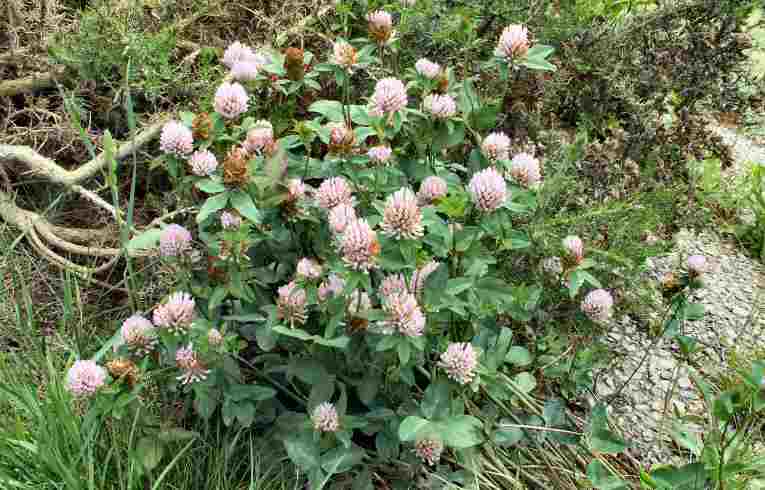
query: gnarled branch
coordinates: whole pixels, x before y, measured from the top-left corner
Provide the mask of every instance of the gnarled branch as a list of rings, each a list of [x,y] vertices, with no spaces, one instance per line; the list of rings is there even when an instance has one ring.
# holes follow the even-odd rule
[[[6,145],[0,144],[0,160],[14,160],[19,161],[27,165],[32,173],[40,176],[52,182],[71,187],[93,176],[105,166],[107,162],[104,152],[71,172],[63,168],[50,159],[41,155],[28,146],[16,145]],[[129,141],[119,146],[114,157],[119,160],[134,153],[141,147],[153,140],[160,132],[165,121],[163,120],[148,127]]]
[[[62,227],[51,224],[45,217],[35,212],[23,209],[17,206],[14,197],[8,192],[0,190],[0,217],[19,230],[27,237],[33,247],[46,259],[57,266],[71,271],[88,280],[110,288],[111,286],[91,277],[110,269],[125,252],[130,256],[150,256],[150,252],[100,246],[106,238],[114,236],[114,232],[106,229],[87,229]],[[104,152],[75,170],[69,171],[27,146],[11,145],[0,145],[0,161],[16,161],[26,165],[31,174],[65,186],[102,208],[107,209],[114,218],[118,220],[118,210],[95,193],[81,186],[80,182],[92,177],[109,163]],[[165,121],[160,121],[148,127],[128,142],[124,143],[117,148],[114,157],[120,159],[132,154],[155,138],[160,132]],[[104,263],[95,267],[87,267],[73,262],[54,251],[51,246],[68,253],[85,256],[110,258]]]

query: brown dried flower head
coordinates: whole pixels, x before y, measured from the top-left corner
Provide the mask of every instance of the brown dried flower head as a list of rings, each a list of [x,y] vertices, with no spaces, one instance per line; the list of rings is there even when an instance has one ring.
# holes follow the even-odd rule
[[[303,79],[305,73],[304,62],[304,52],[301,48],[291,47],[285,51],[285,62],[288,78],[294,81],[298,81]]]
[[[217,283],[221,283],[226,281],[227,277],[226,269],[224,265],[220,263],[223,259],[223,257],[211,255],[209,255],[207,261],[208,259],[208,264],[207,271],[209,279],[213,282]]]
[[[666,272],[660,280],[662,292],[665,296],[671,296],[682,288],[677,276],[671,272]]]
[[[437,79],[438,83],[435,89],[437,93],[444,94],[448,93],[449,87],[449,77],[447,72],[444,69],[440,74]]]
[[[213,128],[213,122],[208,113],[206,112],[201,112],[195,116],[192,122],[192,133],[195,140],[206,140],[208,139]]]
[[[118,358],[111,361],[106,364],[107,369],[110,375],[115,379],[123,379],[129,387],[133,387],[137,382],[139,374],[139,368],[129,359]]]
[[[249,180],[248,155],[241,147],[234,147],[228,154],[223,163],[223,179],[226,184],[237,186],[242,186],[247,184]]]

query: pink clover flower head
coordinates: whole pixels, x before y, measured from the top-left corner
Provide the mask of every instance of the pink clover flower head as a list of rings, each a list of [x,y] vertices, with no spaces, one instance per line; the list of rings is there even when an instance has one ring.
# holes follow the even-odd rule
[[[317,291],[318,297],[320,301],[325,301],[330,297],[337,296],[341,294],[345,286],[345,281],[335,273],[331,273],[326,280],[321,283]]]
[[[441,71],[441,67],[440,65],[425,58],[420,58],[415,64],[415,69],[419,75],[427,79],[431,80],[436,78],[440,75]]]
[[[370,113],[372,116],[379,117],[393,114],[402,110],[406,107],[408,100],[405,85],[400,80],[393,78],[384,78],[376,83],[374,92],[370,100],[371,104]]]
[[[213,328],[208,331],[207,337],[209,345],[215,347],[222,345],[224,341],[224,338],[221,332],[217,328]]]
[[[295,324],[304,324],[307,318],[306,309],[307,296],[305,290],[299,287],[294,280],[289,283],[279,288],[278,293],[277,305],[278,311],[278,317],[289,322],[292,327]]]
[[[581,304],[581,310],[591,320],[597,323],[603,323],[610,319],[612,315],[613,303],[613,298],[609,292],[603,289],[596,289],[587,294]]]
[[[323,402],[315,407],[311,415],[311,419],[315,430],[321,432],[336,432],[339,428],[339,419],[337,411],[333,404],[327,402]]]
[[[369,24],[368,28],[371,35],[378,43],[383,44],[389,40],[393,33],[392,25],[393,23],[391,14],[382,10],[378,10],[368,14],[367,19]]]
[[[454,116],[457,112],[457,106],[455,100],[449,95],[431,94],[426,96],[423,102],[424,109],[436,119],[448,119]]]
[[[238,83],[223,82],[216,91],[213,106],[216,112],[226,119],[234,119],[248,110],[248,96],[243,86]]]
[[[232,69],[238,62],[253,62],[256,56],[255,52],[248,46],[236,41],[229,46],[225,51],[222,61],[228,68]]]
[[[189,293],[182,292],[178,292],[169,296],[167,302],[156,307],[153,313],[153,322],[157,327],[164,328],[173,333],[180,334],[188,332],[195,318],[195,302]]]
[[[231,69],[231,75],[233,79],[240,82],[244,82],[256,80],[261,66],[252,61],[240,61],[235,63]]]
[[[331,59],[331,63],[351,69],[357,64],[358,56],[356,49],[349,43],[343,40],[340,40],[333,43],[333,53]]]
[[[584,257],[584,248],[583,241],[577,236],[566,236],[562,241],[562,244],[564,249],[568,255],[573,260],[575,264],[580,264]]]
[[[221,213],[220,219],[221,227],[225,230],[231,230],[238,229],[242,225],[243,219],[238,213],[226,210]]]
[[[368,150],[367,155],[371,161],[377,164],[382,164],[387,163],[390,159],[392,155],[392,150],[389,146],[385,145],[381,145],[372,147]]]
[[[288,200],[292,201],[296,201],[303,198],[306,193],[306,186],[301,179],[295,178],[289,180],[287,185],[288,193]]]
[[[510,173],[513,178],[522,186],[526,188],[532,188],[538,185],[541,181],[541,170],[539,160],[527,153],[520,153],[512,158]]]
[[[176,352],[175,358],[177,366],[182,369],[186,369],[194,363],[196,358],[196,355],[191,344],[189,344],[186,346],[180,347]]]
[[[444,445],[440,440],[431,438],[424,438],[416,441],[414,450],[417,457],[430,466],[436,465],[440,460],[441,455],[444,449]]]
[[[702,255],[692,255],[687,258],[687,267],[690,275],[698,277],[705,273],[707,270],[707,264],[706,257]]]
[[[348,224],[345,229],[342,237],[341,250],[344,262],[350,267],[355,270],[365,271],[375,267],[376,258],[380,250],[379,241],[378,243],[376,235],[365,219],[356,219]]]
[[[183,371],[181,375],[176,378],[183,385],[187,385],[192,383],[204,381],[210,372],[200,360],[191,343],[187,344],[189,345],[179,348],[176,352],[176,366]]]
[[[261,68],[271,62],[270,57],[259,53],[254,53],[250,50],[246,55],[231,65],[231,75],[234,80],[244,82],[256,80],[260,72]]]
[[[499,160],[506,160],[509,158],[510,138],[502,132],[495,132],[488,135],[483,141],[481,147],[482,152],[487,159],[493,162]]]
[[[105,383],[107,376],[107,371],[92,360],[77,360],[67,372],[66,389],[77,398],[85,398],[94,395]]]
[[[371,309],[372,306],[370,297],[367,293],[356,289],[350,296],[347,307],[348,315],[355,316],[362,314]]]
[[[479,210],[488,213],[494,211],[503,205],[508,196],[507,187],[506,183],[502,175],[494,168],[490,167],[475,174],[471,179],[468,187],[474,203]]]
[[[378,291],[379,296],[383,301],[387,301],[393,294],[406,293],[408,292],[407,284],[402,274],[387,275],[381,282]]]
[[[138,314],[134,314],[123,322],[121,326],[121,336],[123,341],[131,351],[140,356],[148,354],[153,348],[157,341],[155,337],[155,329],[150,320]]]
[[[316,199],[318,206],[326,210],[329,210],[341,204],[347,204],[352,205],[353,199],[351,187],[345,179],[341,177],[333,177],[324,181],[319,187],[316,193]]]
[[[529,48],[528,32],[526,27],[521,25],[510,25],[504,29],[501,35],[495,51],[495,55],[509,60],[516,57],[521,57],[525,56]]]
[[[414,239],[423,236],[422,214],[418,205],[416,196],[409,188],[401,188],[388,198],[386,204],[383,214],[383,219],[381,227],[385,233],[397,239]]]
[[[166,257],[175,257],[183,255],[187,253],[191,250],[191,242],[192,238],[191,234],[185,227],[173,223],[164,228],[161,233],[159,243],[159,247],[160,255]]]
[[[431,204],[447,195],[448,191],[448,186],[446,181],[440,177],[436,176],[429,176],[423,180],[417,195],[419,205],[426,205]]]
[[[218,161],[214,154],[208,150],[198,150],[192,154],[189,160],[189,165],[193,174],[202,177],[210,176],[214,173],[218,166]]]
[[[160,148],[164,153],[174,155],[180,158],[184,158],[193,151],[193,134],[191,130],[181,123],[177,121],[169,121],[163,126],[160,137]]]
[[[419,306],[415,296],[410,293],[396,293],[389,296],[387,302],[382,306],[389,316],[386,322],[386,328],[394,330],[405,336],[412,337],[418,337],[423,335],[426,322],[426,318]]]
[[[476,375],[475,371],[478,363],[478,356],[471,343],[451,343],[440,357],[438,364],[446,373],[448,377],[458,383],[463,385],[471,383]]]
[[[320,278],[323,272],[322,268],[315,260],[308,258],[303,258],[298,262],[296,270],[297,277],[309,280],[315,280]]]
[[[355,210],[350,204],[342,203],[332,208],[328,214],[328,220],[330,229],[337,234],[343,233],[348,224],[356,220],[357,218]]]
[[[273,126],[268,120],[260,120],[255,123],[253,128],[248,131],[246,139],[243,146],[248,153],[254,153],[262,150],[273,143],[274,139]]]
[[[379,29],[392,29],[392,17],[390,13],[386,11],[382,10],[376,10],[378,11],[371,12],[367,15],[367,19],[369,23]]]
[[[416,295],[421,295],[423,291],[428,277],[439,267],[440,263],[436,261],[432,260],[431,261],[422,266],[413,273],[410,284],[410,290]]]

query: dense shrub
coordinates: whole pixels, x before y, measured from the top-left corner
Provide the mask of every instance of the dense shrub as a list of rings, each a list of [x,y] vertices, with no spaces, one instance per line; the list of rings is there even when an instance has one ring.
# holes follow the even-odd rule
[[[129,248],[155,248],[177,277],[177,290],[147,314],[138,313],[126,319],[112,341],[114,352],[105,369],[90,361],[78,361],[69,372],[69,389],[82,398],[99,393],[93,408],[107,413],[124,410],[125,398],[151,384],[177,400],[187,402],[201,418],[220,416],[226,425],[274,427],[294,463],[307,472],[314,488],[322,488],[334,474],[353,470],[360,482],[370,477],[361,463],[383,464],[402,459],[415,464],[437,465],[443,450],[452,451],[462,463],[471,456],[469,449],[489,437],[508,442],[499,421],[477,419],[475,407],[487,398],[508,402],[526,399],[536,387],[535,377],[527,369],[531,353],[513,344],[513,331],[539,324],[539,304],[554,298],[561,320],[597,326],[613,315],[613,298],[596,276],[602,266],[587,256],[586,245],[576,236],[563,237],[535,232],[527,225],[538,208],[537,195],[544,192],[543,164],[534,155],[516,150],[502,132],[492,132],[498,107],[483,105],[473,79],[460,79],[449,69],[423,59],[400,74],[391,53],[391,17],[383,11],[369,15],[370,42],[336,40],[324,63],[311,53],[292,47],[283,52],[259,51],[235,42],[221,59],[232,71],[215,92],[211,113],[182,113],[180,120],[166,123],[160,142],[166,168],[181,199],[200,202],[194,234],[178,223],[146,232],[130,241]],[[519,71],[555,68],[545,60],[553,51],[540,43],[529,45],[525,28],[518,25],[505,28],[487,68],[503,80]],[[320,99],[305,107],[303,94],[321,90],[320,81],[329,78],[336,83],[338,100]],[[289,131],[268,121],[273,100],[281,100],[280,119],[304,118]],[[376,83],[351,90],[356,72],[375,69],[385,74]],[[560,406],[555,404],[554,426],[568,426]],[[371,90],[365,104],[351,94]],[[587,385],[585,372],[573,391]],[[541,247],[555,255],[544,258]]]
[[[741,2],[741,11],[701,1],[663,8],[612,28],[614,13],[605,3],[591,3],[588,8],[544,6],[560,20],[528,37],[524,27],[496,25],[494,16],[521,16],[523,11],[506,5],[493,13],[459,4],[457,16],[438,2],[402,10],[396,19],[406,26],[433,11],[444,29],[418,48],[437,55],[436,45],[457,51],[454,64],[412,58],[405,42],[418,42],[422,29],[393,33],[394,17],[380,10],[369,14],[366,30],[351,21],[364,7],[340,6],[340,28],[351,41],[335,38],[330,52],[318,54],[295,46],[280,52],[233,43],[220,59],[230,72],[216,90],[207,112],[181,113],[161,133],[162,162],[181,205],[196,205],[195,223],[169,224],[134,237],[127,248],[156,250],[176,279],[175,291],[149,312],[133,312],[97,359],[77,362],[69,372],[71,393],[91,400],[94,414],[119,414],[138,403],[138,395],[156,388],[189,415],[273,434],[316,489],[324,487],[335,474],[350,474],[360,486],[369,481],[370,467],[405,462],[402,489],[411,484],[415,469],[430,465],[447,481],[463,482],[469,477],[458,468],[473,468],[474,447],[488,441],[499,446],[548,442],[581,445],[602,453],[617,453],[626,446],[608,431],[604,406],[596,406],[585,436],[574,426],[557,394],[575,398],[591,386],[590,369],[604,355],[597,342],[623,295],[624,276],[638,265],[590,251],[607,245],[616,213],[592,207],[591,202],[647,191],[668,200],[688,154],[703,158],[715,144],[694,112],[742,61],[737,21],[751,3]],[[686,295],[704,272],[703,258],[691,257],[669,293],[672,328],[700,313]],[[581,240],[569,226],[575,218],[550,216],[562,208],[583,210],[578,219],[606,228],[599,243]],[[546,126],[579,126],[574,142],[566,146]],[[667,60],[674,55],[694,66],[679,71]],[[530,436],[524,426],[561,430]],[[598,25],[588,33],[577,27],[583,18]],[[693,58],[690,53],[711,42],[708,55]],[[589,192],[572,205],[569,198],[585,186]],[[640,225],[657,226],[662,219],[648,215]],[[487,60],[473,55],[489,50],[495,55]],[[639,259],[651,253],[640,244]],[[600,36],[614,39],[606,49]]]

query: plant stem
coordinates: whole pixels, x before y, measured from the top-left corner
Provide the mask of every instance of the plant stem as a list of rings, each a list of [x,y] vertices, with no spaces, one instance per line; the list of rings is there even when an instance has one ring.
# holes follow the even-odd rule
[[[717,476],[719,490],[725,490],[725,484],[723,480],[723,476],[725,461],[725,452],[730,441],[726,441],[727,437],[728,428],[730,424],[730,419],[726,422],[720,437],[721,444],[720,445],[720,460],[719,460]]]

